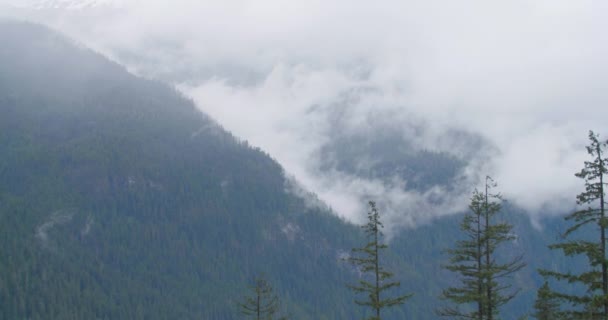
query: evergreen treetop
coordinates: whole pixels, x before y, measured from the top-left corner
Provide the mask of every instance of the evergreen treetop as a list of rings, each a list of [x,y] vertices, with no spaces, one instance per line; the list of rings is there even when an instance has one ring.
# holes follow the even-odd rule
[[[369,200],[368,222],[362,226],[369,242],[363,247],[353,249],[354,255],[348,259],[353,265],[359,268],[360,273],[371,275],[372,280],[360,279],[358,284],[349,286],[356,294],[368,294],[363,300],[355,300],[356,304],[369,307],[373,310],[373,315],[364,319],[368,320],[381,320],[381,311],[387,308],[397,306],[402,304],[413,295],[409,294],[386,298],[382,295],[391,289],[400,286],[400,281],[390,281],[394,274],[386,270],[382,264],[380,258],[381,250],[388,249],[387,245],[381,242],[382,233],[380,229],[383,227],[375,202]]]
[[[548,246],[552,249],[560,250],[568,257],[583,255],[588,259],[589,270],[577,273],[543,269],[539,271],[543,276],[572,284],[580,284],[586,288],[585,292],[579,293],[554,292],[553,294],[561,300],[571,305],[571,309],[563,311],[569,318],[602,319],[608,319],[608,262],[606,258],[606,230],[608,223],[605,213],[605,176],[608,172],[607,163],[604,152],[608,142],[599,140],[599,135],[590,130],[589,135],[590,144],[585,148],[591,157],[591,161],[585,161],[582,170],[574,175],[584,180],[586,189],[575,197],[580,209],[565,217],[566,221],[571,221],[572,225],[563,234],[564,241]],[[578,238],[574,238],[575,233],[584,235]],[[598,228],[590,228],[594,226]]]

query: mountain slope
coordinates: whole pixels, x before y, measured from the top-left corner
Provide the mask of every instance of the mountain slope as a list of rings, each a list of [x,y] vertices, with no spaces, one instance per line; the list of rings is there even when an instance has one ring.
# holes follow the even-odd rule
[[[194,104],[166,85],[134,77],[117,65],[41,26],[0,20],[0,204],[0,319],[239,319],[235,304],[246,292],[247,282],[262,272],[274,285],[292,319],[360,319],[364,310],[353,303],[353,295],[344,285],[357,279],[358,272],[342,262],[341,257],[364,243],[359,229],[335,217],[320,205],[313,205],[294,195],[303,192],[285,178],[282,168],[265,153],[240,142],[195,108]],[[440,253],[460,237],[455,215],[401,233],[392,240],[385,262],[402,282],[403,291],[416,293],[410,302],[388,314],[386,319],[434,319],[440,290],[455,280],[440,267],[446,258]],[[512,208],[507,215],[514,223],[520,240],[514,247],[525,254],[530,266],[515,279],[522,292],[519,299],[503,310],[506,320],[528,312],[539,280],[534,269],[564,263],[547,252],[545,245],[554,240],[553,226],[545,233],[534,231],[525,215]],[[437,176],[420,176],[420,185],[448,180],[455,164],[438,156]],[[400,161],[391,159],[369,174],[383,174],[382,169]],[[353,153],[356,157],[366,152],[364,146]],[[350,171],[348,161],[339,164]]]
[[[40,26],[5,21],[0,23],[0,113],[0,182],[0,226],[3,246],[0,256],[0,312],[3,318],[61,319],[106,318],[110,319],[167,318],[193,319],[198,318],[229,319],[235,316],[234,299],[240,299],[248,282],[256,273],[265,273],[276,286],[291,311],[300,318],[313,318],[313,310],[331,310],[330,305],[344,305],[349,299],[345,297],[332,301],[319,296],[316,292],[341,292],[345,281],[338,253],[351,247],[353,228],[326,212],[308,208],[303,200],[290,194],[281,167],[264,153],[236,140],[175,91],[159,83],[137,79],[118,66]]]

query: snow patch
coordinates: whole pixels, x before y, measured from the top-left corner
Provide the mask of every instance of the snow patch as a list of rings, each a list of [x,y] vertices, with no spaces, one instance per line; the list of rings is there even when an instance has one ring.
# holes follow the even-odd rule
[[[71,209],[65,209],[63,210],[59,210],[52,212],[48,220],[43,223],[36,228],[36,237],[41,241],[43,245],[47,245],[49,241],[49,237],[48,233],[51,229],[57,225],[65,224],[71,221],[77,210]]]
[[[288,222],[281,227],[281,232],[286,236],[289,241],[294,241],[300,232],[300,229],[298,225],[294,223]]]
[[[89,234],[92,226],[94,224],[94,220],[92,216],[88,216],[88,217],[85,224],[81,230],[80,233],[81,237],[83,237]]]

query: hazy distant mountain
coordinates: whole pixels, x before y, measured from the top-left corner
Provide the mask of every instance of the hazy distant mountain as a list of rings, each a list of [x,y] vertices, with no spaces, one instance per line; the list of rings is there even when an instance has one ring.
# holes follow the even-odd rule
[[[0,21],[0,212],[0,319],[237,319],[235,301],[241,298],[254,274],[265,273],[276,288],[293,319],[354,319],[363,313],[344,284],[355,280],[358,273],[340,259],[362,240],[359,228],[340,220],[317,201],[305,201],[303,195],[315,199],[286,179],[282,168],[264,152],[239,141],[195,107],[193,103],[168,86],[132,76],[120,66],[46,28],[31,24]],[[458,238],[457,217],[452,217],[400,233],[393,241],[386,262],[402,281],[403,291],[417,294],[408,304],[388,315],[386,319],[434,319],[440,289],[454,280],[439,268],[445,259],[440,253]],[[505,310],[506,319],[527,312],[538,280],[534,269],[547,263],[560,264],[549,256],[544,245],[553,239],[553,228],[544,233],[534,231],[526,217],[512,209],[511,214],[519,238],[516,249],[524,252],[531,266],[514,280],[523,289],[521,297]],[[431,159],[434,170],[415,170],[420,186],[453,180],[453,170],[462,164],[446,155],[431,153],[423,159]],[[373,150],[374,144],[342,152],[357,157]],[[399,158],[408,152],[396,151],[389,164],[399,168]],[[328,155],[350,172],[348,159]],[[371,173],[381,175],[389,165],[380,165]]]
[[[20,0],[16,1],[10,0],[5,1],[9,5],[21,8],[38,9],[38,10],[45,9],[54,9],[77,10],[104,7],[120,7],[124,2],[124,0]]]

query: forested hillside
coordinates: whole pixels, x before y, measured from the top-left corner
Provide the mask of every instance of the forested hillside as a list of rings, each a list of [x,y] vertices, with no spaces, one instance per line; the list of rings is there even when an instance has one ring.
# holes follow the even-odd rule
[[[193,103],[168,86],[129,74],[122,67],[44,27],[25,23],[0,21],[0,283],[0,319],[238,319],[237,301],[241,299],[253,277],[262,273],[273,284],[286,312],[294,319],[354,319],[365,310],[353,303],[353,295],[344,284],[354,281],[359,274],[341,258],[364,241],[360,228],[342,221],[322,206],[314,206],[295,194],[304,192],[287,180],[281,167],[262,151],[234,138],[230,133],[196,109]],[[394,310],[387,319],[434,319],[440,289],[454,281],[441,267],[446,258],[440,253],[458,239],[458,217],[450,217],[399,234],[391,241],[387,265],[402,282],[403,291],[416,294],[401,308]],[[552,260],[545,245],[555,239],[553,221],[544,233],[534,230],[523,213],[513,209],[504,214],[515,224],[518,240],[514,247],[524,254],[530,266],[514,279],[523,292],[504,313],[506,319],[527,313],[540,281],[534,270]],[[449,174],[458,165],[443,157],[434,162]],[[419,179],[428,178],[440,181],[442,177],[420,175]],[[429,162],[416,158],[421,165]]]
[[[231,318],[237,314],[234,304],[255,274],[264,273],[273,282],[294,314],[302,318],[313,318],[314,310],[323,310],[329,319],[343,314],[348,298],[341,295],[346,277],[339,265],[338,252],[349,249],[355,228],[324,212],[306,207],[302,200],[285,192],[288,188],[281,168],[264,153],[239,142],[196,109],[192,103],[165,85],[135,78],[117,65],[39,26],[3,21],[0,28],[0,105],[2,116],[0,120],[0,210],[2,245],[0,264],[0,313],[4,319],[127,319],[150,318],[164,319]]]

